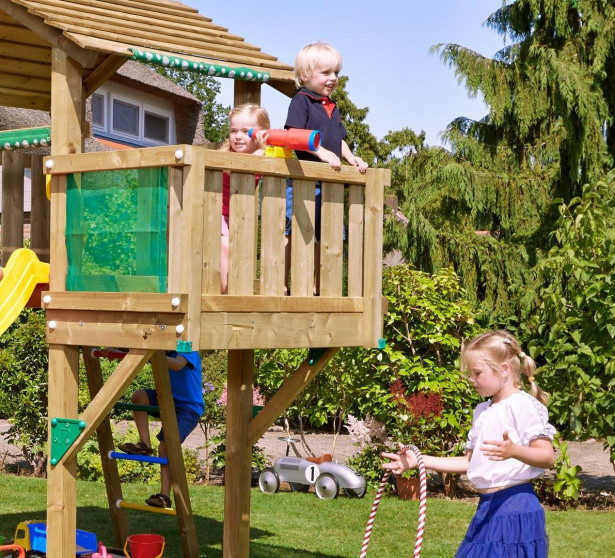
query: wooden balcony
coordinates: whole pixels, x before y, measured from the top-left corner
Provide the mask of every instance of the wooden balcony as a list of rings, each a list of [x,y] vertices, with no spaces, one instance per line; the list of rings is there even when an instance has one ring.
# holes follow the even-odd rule
[[[192,350],[361,346],[375,347],[382,336],[383,306],[381,288],[383,191],[391,176],[386,169],[369,169],[365,175],[346,165],[338,173],[325,164],[212,151],[198,146],[183,145],[177,146],[46,157],[45,171],[52,176],[52,228],[50,293],[46,303],[49,343],[61,345],[98,345],[145,349],[173,349],[187,344]],[[66,188],[68,174],[139,168],[168,167],[168,287],[165,293],[67,291]],[[228,295],[220,292],[222,177],[225,170],[231,173]],[[285,296],[285,231],[286,179],[293,178],[293,205],[290,271],[290,295]],[[315,270],[315,181],[322,183],[320,265]],[[319,274],[319,294],[314,294],[314,275]],[[255,175],[262,177],[257,188]]]

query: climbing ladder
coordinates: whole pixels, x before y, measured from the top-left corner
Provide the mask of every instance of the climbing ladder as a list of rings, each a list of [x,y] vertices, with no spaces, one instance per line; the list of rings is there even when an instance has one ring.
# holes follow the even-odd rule
[[[114,445],[108,412],[96,429],[111,516],[115,539],[118,546],[123,546],[128,536],[127,522],[124,510],[130,509],[153,513],[177,516],[183,555],[187,558],[199,555],[198,544],[188,491],[182,450],[179,435],[166,358],[164,351],[154,351],[151,359],[154,381],[158,397],[160,417],[168,450],[168,464],[171,476],[175,506],[175,510],[167,508],[158,508],[124,501],[117,464],[118,453],[114,451]],[[84,348],[83,355],[90,393],[92,400],[90,407],[96,403],[96,398],[103,387],[103,381],[99,358],[93,357],[90,349]],[[129,456],[144,461],[161,464],[162,459],[149,457],[140,459],[141,456]],[[136,376],[142,366],[135,370],[127,370],[125,374]],[[117,370],[123,367],[121,362]],[[116,371],[110,380],[117,375]],[[122,395],[119,391],[116,398]]]

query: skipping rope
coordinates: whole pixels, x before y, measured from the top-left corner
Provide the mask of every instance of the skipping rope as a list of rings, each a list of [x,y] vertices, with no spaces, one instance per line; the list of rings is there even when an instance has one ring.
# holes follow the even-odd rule
[[[419,558],[421,553],[426,515],[427,493],[427,478],[423,458],[419,449],[413,445],[406,445],[401,449],[409,449],[416,455],[419,472],[420,485],[419,498],[419,511],[416,537],[413,558]],[[378,489],[370,514],[367,524],[359,558],[366,558],[370,538],[374,523],[377,510],[388,479],[390,475],[390,471],[386,471],[383,476]]]

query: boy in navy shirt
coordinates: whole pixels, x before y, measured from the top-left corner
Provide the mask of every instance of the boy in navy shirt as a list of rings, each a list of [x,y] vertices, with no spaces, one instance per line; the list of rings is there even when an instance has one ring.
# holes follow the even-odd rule
[[[345,140],[347,132],[342,123],[339,111],[334,101],[329,98],[338,83],[338,75],[342,66],[342,58],[339,52],[330,44],[323,42],[317,42],[303,47],[296,57],[294,72],[298,91],[291,101],[285,125],[286,129],[320,130],[320,148],[313,152],[295,151],[297,158],[303,160],[329,163],[334,169],[340,170],[342,158],[364,173],[369,166],[359,157],[354,155]],[[287,239],[291,233],[292,207],[292,183],[289,179],[287,183],[286,198],[286,278],[290,267],[290,244]],[[315,229],[317,242],[320,236],[320,184],[317,183],[315,200],[316,204]],[[315,290],[316,294],[319,287],[318,283],[319,249],[315,253],[316,283]]]
[[[345,140],[346,131],[342,123],[340,114],[335,103],[330,97],[338,82],[338,77],[342,64],[342,56],[330,43],[318,42],[304,47],[297,56],[295,63],[295,81],[299,92],[291,99],[285,129],[302,129],[317,130],[321,132],[320,147],[316,152],[296,151],[297,158],[301,160],[320,161],[329,163],[335,170],[341,168],[341,159],[346,160],[350,165],[358,167],[361,172],[365,172],[368,166],[360,157],[354,156]]]

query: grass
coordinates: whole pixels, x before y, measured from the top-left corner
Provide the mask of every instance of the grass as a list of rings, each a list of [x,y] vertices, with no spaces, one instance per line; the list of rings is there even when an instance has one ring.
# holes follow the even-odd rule
[[[343,496],[331,501],[321,501],[311,492],[306,494],[283,492],[267,496],[254,488],[251,495],[251,558],[342,558],[358,556],[374,494],[368,494],[363,500],[349,499]],[[583,511],[547,512],[547,522],[551,545],[550,558],[615,556],[615,539],[611,536],[615,512]],[[418,507],[416,502],[403,501],[393,497],[385,497],[381,502],[369,548],[369,556],[380,558],[395,558],[412,555]],[[452,558],[476,507],[474,503],[434,498],[428,501],[427,521],[422,558]],[[0,475],[0,535],[11,538],[19,520],[45,520],[46,481],[32,478]],[[190,491],[201,557],[221,558],[221,550],[224,490],[220,487],[191,486]],[[78,482],[78,528],[96,533],[99,539],[112,546],[113,538],[104,484]],[[165,557],[181,557],[176,518],[126,510],[130,533],[154,532],[163,535],[166,541]],[[140,502],[158,488],[154,486],[129,484],[123,486],[125,500]]]

